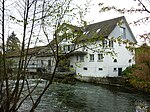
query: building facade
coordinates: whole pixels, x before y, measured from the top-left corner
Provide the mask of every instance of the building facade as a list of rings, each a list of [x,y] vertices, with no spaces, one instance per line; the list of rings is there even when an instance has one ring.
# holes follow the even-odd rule
[[[83,30],[83,34],[78,42],[75,47],[76,49],[72,52],[79,52],[74,55],[70,56],[69,61],[70,59],[70,67],[75,70],[77,78],[78,77],[116,77],[121,76],[122,70],[123,72],[126,68],[135,64],[134,49],[129,49],[134,47],[134,43],[136,43],[136,40],[127,22],[126,21],[125,17],[118,17],[120,18],[116,18],[85,26]],[[66,53],[70,52],[74,43],[71,43],[69,39],[68,41],[63,41],[61,45],[63,49]],[[84,38],[83,40],[81,39]]]

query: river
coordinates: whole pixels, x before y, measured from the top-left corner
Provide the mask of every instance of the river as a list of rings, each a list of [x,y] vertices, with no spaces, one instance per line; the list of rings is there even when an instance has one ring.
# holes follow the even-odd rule
[[[126,91],[117,87],[100,85],[96,85],[88,83],[81,82],[77,82],[75,85],[63,84],[52,84],[43,97],[40,103],[35,112],[135,112],[135,107],[137,103],[137,102],[141,102],[145,105],[149,106],[150,104],[150,96],[138,93],[132,93],[128,91]],[[28,111],[31,106],[31,102],[28,100],[26,100],[19,112],[24,112]],[[46,81],[42,81],[41,83],[34,94],[34,98],[36,98],[36,97],[43,88]]]

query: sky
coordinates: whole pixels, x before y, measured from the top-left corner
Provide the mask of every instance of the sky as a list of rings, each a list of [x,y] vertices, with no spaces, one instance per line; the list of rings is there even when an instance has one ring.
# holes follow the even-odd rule
[[[102,3],[104,3],[104,6],[115,6],[119,8],[125,8],[130,9],[132,7],[139,7],[137,1],[133,0],[74,0],[74,4],[81,5],[81,8],[84,8],[84,3],[85,5],[86,1],[90,1],[90,6],[88,12],[84,18],[84,20],[88,22],[90,24],[106,20],[122,16],[126,16],[124,17],[126,18],[128,23],[133,23],[133,21],[140,19],[142,17],[148,16],[148,14],[146,13],[139,13],[125,14],[121,14],[117,12],[112,10],[107,12],[99,12],[101,7],[97,4]],[[149,32],[150,25],[150,21],[149,23],[143,24],[138,25],[130,24],[130,27],[134,35],[137,39],[138,43],[141,44],[142,42],[143,41],[139,39],[139,35],[145,33],[149,33],[150,31]],[[10,29],[6,32],[10,34],[13,30],[16,33],[20,40],[22,40],[22,33],[21,35],[19,26],[11,23],[6,23],[6,27]],[[14,12],[17,10],[17,8],[13,8],[15,7],[12,5],[12,9],[15,9],[15,11],[12,11],[14,13],[11,14],[17,16],[17,13]],[[41,45],[45,44],[44,37],[43,39],[43,43],[39,43],[39,45]],[[146,5],[150,7],[150,4],[145,3],[147,4]],[[75,23],[74,21],[73,24],[77,25],[76,21]],[[9,0],[9,5],[11,5],[11,3]],[[15,0],[10,0],[13,1],[17,1]],[[143,0],[146,1],[148,0]],[[150,14],[149,15],[150,17]]]
[[[131,13],[133,14],[129,13],[121,14],[117,12],[112,10],[107,12],[99,12],[101,7],[97,4],[102,3],[104,3],[104,6],[115,6],[122,9],[123,8],[131,9],[129,8],[134,7],[140,7],[142,6],[138,6],[138,2],[134,0],[91,0],[91,4],[94,4],[91,7],[90,12],[85,16],[85,20],[91,23],[94,23],[110,19],[122,16],[125,16],[126,19],[129,24],[132,31],[138,42],[138,44],[142,44],[143,40],[141,40],[139,39],[139,35],[146,33],[149,33],[150,31],[149,32],[150,25],[150,21],[147,23],[143,24],[143,23],[139,25],[130,24],[130,23],[132,23],[137,20],[141,18],[141,17],[150,16],[150,13],[148,16],[148,13]],[[145,1],[145,5],[149,6],[149,11],[150,9],[150,4],[147,4]],[[82,2],[87,0],[84,0],[78,4],[85,4]]]

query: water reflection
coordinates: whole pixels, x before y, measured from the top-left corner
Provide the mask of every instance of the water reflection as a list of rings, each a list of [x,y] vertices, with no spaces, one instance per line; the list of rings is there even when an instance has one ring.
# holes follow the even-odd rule
[[[36,112],[135,112],[135,102],[140,100],[145,102],[148,106],[150,103],[150,99],[148,96],[144,95],[129,93],[122,91],[119,90],[121,89],[117,89],[109,86],[96,86],[92,84],[79,82],[75,85],[61,84],[53,84],[46,93],[43,97],[41,102],[37,109],[36,108]],[[25,104],[26,108],[28,106],[30,106],[30,102],[28,100],[27,103]],[[39,92],[42,88],[42,86],[38,88],[38,90]]]

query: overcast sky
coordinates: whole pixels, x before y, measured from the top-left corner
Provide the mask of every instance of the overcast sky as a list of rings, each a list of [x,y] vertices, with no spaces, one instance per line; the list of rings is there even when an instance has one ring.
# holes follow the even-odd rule
[[[99,12],[100,8],[98,4],[100,3],[104,3],[105,6],[115,6],[119,8],[128,8],[130,9],[132,7],[138,7],[137,1],[136,3],[135,0],[92,0],[91,1],[90,5],[91,4],[89,12],[87,14],[84,19],[89,23],[93,23],[102,21],[114,18],[121,16],[125,16],[127,20],[128,23],[132,23],[137,20],[148,15],[147,13],[141,13],[125,14],[121,14],[115,11],[101,12],[101,13]],[[148,33],[149,33],[150,23],[145,23],[147,24],[143,24],[135,26],[136,25],[132,24],[130,26],[132,31],[134,35],[137,39],[140,44],[141,39],[140,41],[137,37],[139,37],[139,34]],[[19,34],[20,30],[21,29],[17,26],[13,25],[9,23],[6,23],[6,27],[7,27],[10,29],[8,30],[9,36],[12,31],[16,31],[15,32],[21,41],[21,34]],[[74,0],[74,3],[80,5],[81,5],[85,4],[86,1],[90,1],[90,0]],[[12,8],[17,9],[12,6]],[[150,4],[145,4],[148,5],[150,6]],[[16,0],[12,0],[10,1],[14,1]],[[16,14],[13,16],[16,16],[17,12]],[[76,24],[78,23],[73,23]],[[149,15],[150,17],[150,14]]]
[[[115,11],[110,11],[101,13],[99,12],[100,8],[98,4],[100,3],[104,3],[105,6],[115,6],[119,8],[125,8],[130,9],[132,7],[141,7],[137,5],[139,3],[134,0],[91,0],[91,4],[94,4],[91,7],[90,11],[85,18],[85,20],[86,20],[92,23],[98,22],[109,19],[115,18],[121,16],[125,16],[127,20],[128,23],[133,23],[133,21],[135,21],[141,18],[142,17],[148,16],[148,14],[146,13],[135,13],[129,14],[131,13],[127,14],[128,13],[124,14],[121,14]],[[138,39],[139,35],[145,33],[149,33],[150,27],[150,20],[148,23],[137,25],[131,24],[130,27],[134,35],[137,39],[140,44],[141,42],[142,41]],[[83,1],[87,1],[86,0],[82,0],[82,2],[80,0],[79,4],[83,4]],[[150,6],[150,4],[147,4],[145,1],[145,5]],[[150,7],[149,8],[150,10]],[[150,14],[149,15],[150,17]]]

